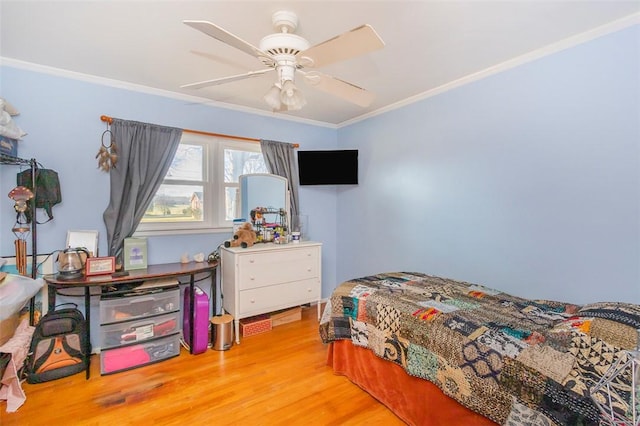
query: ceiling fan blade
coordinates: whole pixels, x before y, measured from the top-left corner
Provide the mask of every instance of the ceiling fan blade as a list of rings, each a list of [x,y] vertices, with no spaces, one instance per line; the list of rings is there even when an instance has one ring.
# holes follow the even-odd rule
[[[307,83],[311,86],[317,89],[338,97],[362,107],[367,107],[372,103],[375,98],[375,94],[371,92],[352,84],[331,76],[314,71],[312,72],[306,72],[298,71],[303,74]]]
[[[300,62],[306,67],[322,67],[340,61],[352,58],[384,47],[384,42],[370,25],[363,25],[361,26],[311,47],[297,55]]]
[[[220,27],[208,21],[186,20],[183,23],[208,35],[220,41],[238,49],[252,56],[259,58],[268,58],[272,59],[268,53],[262,51],[258,48]]]
[[[248,72],[248,73],[225,77],[209,80],[193,83],[188,84],[180,86],[182,88],[186,88],[197,89],[205,87],[219,85],[262,75],[263,74],[274,71],[274,68],[267,68],[262,70]]]

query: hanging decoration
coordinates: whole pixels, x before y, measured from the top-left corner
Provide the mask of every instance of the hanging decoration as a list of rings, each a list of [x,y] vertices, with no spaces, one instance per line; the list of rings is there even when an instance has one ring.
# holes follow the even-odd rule
[[[98,159],[98,168],[105,172],[109,172],[111,168],[115,168],[118,160],[118,155],[117,146],[114,138],[112,133],[109,128],[109,126],[107,123],[107,130],[103,132],[101,140],[101,146],[95,158]],[[105,144],[105,136],[109,138],[108,144]]]
[[[17,186],[9,192],[8,197],[15,201],[14,209],[17,213],[16,222],[12,230],[17,239],[14,242],[16,258],[16,267],[19,274],[25,276],[27,275],[27,244],[26,239],[30,232],[30,227],[27,223],[26,218],[27,202],[34,196],[32,191],[28,188],[23,186]]]

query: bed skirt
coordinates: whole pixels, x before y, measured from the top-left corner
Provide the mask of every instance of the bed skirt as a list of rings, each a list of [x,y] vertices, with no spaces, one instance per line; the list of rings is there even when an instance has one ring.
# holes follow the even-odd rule
[[[346,377],[386,406],[402,420],[410,425],[441,426],[461,425],[476,426],[497,426],[494,422],[470,410],[447,396],[436,386],[429,381],[408,375],[400,366],[377,357],[372,351],[354,345],[348,340],[338,340],[329,344],[327,364],[332,367],[335,373]]]

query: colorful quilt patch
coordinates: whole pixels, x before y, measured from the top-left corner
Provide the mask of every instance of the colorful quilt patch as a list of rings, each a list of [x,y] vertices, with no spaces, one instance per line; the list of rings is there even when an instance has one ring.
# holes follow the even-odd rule
[[[351,297],[342,297],[342,302],[343,316],[355,319],[357,318],[358,306],[358,299]]]
[[[432,308],[444,313],[448,313],[453,312],[460,309],[454,305],[433,300],[427,300],[425,301],[419,301],[418,304],[419,305],[426,308]]]
[[[375,292],[375,288],[360,284],[358,284],[353,287],[349,293],[349,296],[355,298],[365,298],[374,293]]]
[[[471,394],[471,386],[462,369],[452,366],[445,362],[443,362],[436,374],[436,380],[445,394],[455,399],[467,399]]]
[[[628,357],[627,352],[610,345],[599,339],[575,332],[572,341],[572,346],[569,351],[575,358],[575,362],[572,369],[565,380],[562,384],[567,388],[580,395],[585,396],[589,396],[589,389],[594,386],[613,364],[621,357]],[[628,386],[631,381],[630,370],[628,376],[622,375],[618,376],[616,386]]]
[[[412,316],[420,320],[425,321],[429,321],[433,320],[436,316],[440,314],[441,312],[435,308],[430,308],[426,309],[419,309],[413,312]]]
[[[368,328],[366,323],[359,321],[351,321],[351,340],[353,344],[359,346],[364,347],[368,347]]]
[[[469,292],[474,292],[481,293],[485,295],[497,295],[501,293],[500,291],[491,288],[476,284],[472,284],[474,285],[471,285],[467,288]]]
[[[395,363],[401,366],[406,369],[407,361],[407,350],[408,342],[404,339],[399,338],[395,335],[387,338],[384,345],[384,352],[382,357],[387,360]]]
[[[368,347],[379,357],[383,358],[385,353],[385,345],[387,337],[386,333],[381,330],[377,328],[369,330],[368,337]]]
[[[555,423],[553,422],[543,414],[528,407],[516,401],[514,401],[511,407],[511,411],[505,423],[505,426],[555,426]]]
[[[547,380],[543,389],[543,398],[539,407],[540,411],[553,421],[560,425],[569,425],[600,426],[600,414],[591,397],[578,395],[564,387],[560,384],[551,380]]]
[[[464,361],[460,366],[465,373],[470,376],[475,376],[481,379],[491,379],[497,383],[497,378],[502,368],[502,358],[501,354],[491,348],[485,347],[476,341],[469,341],[463,348],[463,355]]]
[[[407,351],[407,371],[410,375],[428,380],[432,382],[436,381],[436,375],[439,368],[439,365],[437,356],[425,348],[418,345],[410,344],[409,343]]]
[[[515,358],[522,350],[528,346],[526,343],[508,334],[505,334],[495,330],[488,330],[476,338],[477,342],[493,349],[503,355]]]
[[[534,369],[556,381],[562,383],[571,371],[575,362],[575,357],[571,354],[567,352],[561,352],[549,346],[543,345],[534,345],[523,349],[517,357],[517,360],[527,366]]]
[[[471,336],[475,334],[481,327],[476,323],[464,318],[456,316],[452,316],[443,323],[452,330],[458,332],[467,337],[472,338]],[[482,327],[482,333],[488,329],[486,327]]]
[[[400,312],[396,309],[390,306],[378,305],[377,310],[377,327],[382,331],[388,334],[393,334],[398,332],[400,324],[399,317],[400,319]]]

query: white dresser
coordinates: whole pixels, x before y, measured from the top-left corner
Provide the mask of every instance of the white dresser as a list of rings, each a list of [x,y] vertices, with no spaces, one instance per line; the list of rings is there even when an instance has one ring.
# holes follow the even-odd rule
[[[308,241],[295,244],[278,245],[273,243],[257,244],[249,248],[221,248],[222,292],[222,304],[225,311],[232,315],[234,319],[236,344],[240,342],[239,323],[240,319],[317,301],[318,317],[320,319],[321,279],[321,243]]]

